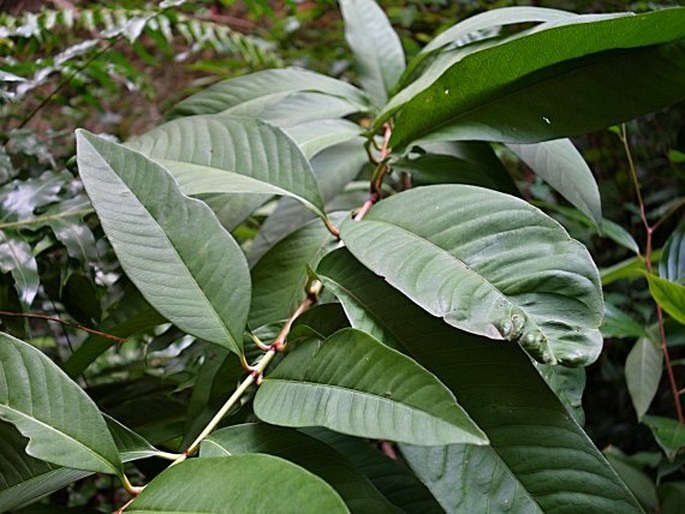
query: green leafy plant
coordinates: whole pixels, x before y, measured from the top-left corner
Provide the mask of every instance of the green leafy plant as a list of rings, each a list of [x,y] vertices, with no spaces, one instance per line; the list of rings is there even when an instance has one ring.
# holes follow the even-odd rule
[[[77,131],[77,164],[85,190],[123,270],[138,292],[130,289],[96,328],[125,338],[167,322],[168,340],[199,351],[194,375],[170,379],[170,386],[111,382],[115,390],[90,388],[96,404],[74,380],[114,342],[93,333],[60,368],[33,346],[8,335],[0,335],[0,444],[8,458],[0,464],[0,509],[15,509],[93,472],[118,476],[131,498],[119,512],[479,512],[485,500],[492,511],[537,512],[556,511],[641,512],[650,501],[631,491],[583,430],[580,405],[585,367],[597,359],[602,349],[603,300],[600,274],[587,249],[546,213],[527,202],[498,157],[505,145],[572,205],[598,231],[604,226],[598,188],[583,158],[568,137],[619,123],[685,99],[685,8],[635,15],[582,16],[556,10],[524,7],[493,10],[460,22],[434,39],[407,64],[400,42],[382,10],[371,0],[341,0],[340,6],[362,86],[294,68],[269,70],[221,82],[180,102],[164,124],[121,145],[83,130]],[[679,239],[673,236],[660,278],[650,275],[650,288],[664,310],[678,322],[682,307]],[[683,425],[655,430],[676,454]],[[660,507],[675,505],[682,483],[669,482]],[[173,393],[189,388],[188,405],[178,404]],[[613,238],[623,242],[630,239],[614,227]],[[136,409],[143,409],[145,422],[136,421]]]

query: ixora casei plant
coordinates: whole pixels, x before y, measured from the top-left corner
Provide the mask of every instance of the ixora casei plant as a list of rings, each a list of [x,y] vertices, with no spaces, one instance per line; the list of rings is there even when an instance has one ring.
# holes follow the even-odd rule
[[[603,303],[599,274],[587,250],[550,217],[525,201],[491,145],[503,143],[599,228],[602,224],[599,190],[581,155],[567,138],[622,122],[685,99],[685,9],[677,8],[650,13],[583,16],[551,9],[524,7],[498,9],[469,18],[439,35],[407,64],[400,42],[381,9],[371,0],[340,0],[347,40],[357,61],[361,87],[301,69],[269,70],[221,82],[179,103],[165,124],[121,145],[81,130],[77,132],[77,163],[85,189],[124,271],[156,312],[188,336],[213,344],[223,359],[207,363],[203,389],[191,397],[192,410],[205,416],[187,421],[180,448],[162,451],[100,410],[72,378],[106,348],[82,346],[62,370],[35,347],[7,335],[0,336],[0,446],[4,460],[0,510],[17,508],[94,472],[118,475],[132,499],[119,510],[127,513],[178,512],[642,512],[640,504],[584,432],[576,418],[582,369],[601,352]],[[171,464],[146,484],[131,485],[124,463],[145,458],[168,459]],[[246,371],[236,388],[208,415],[208,385],[235,381],[238,360]],[[255,236],[237,241],[231,233],[259,209],[261,223]],[[386,453],[377,452],[367,441],[382,441]]]

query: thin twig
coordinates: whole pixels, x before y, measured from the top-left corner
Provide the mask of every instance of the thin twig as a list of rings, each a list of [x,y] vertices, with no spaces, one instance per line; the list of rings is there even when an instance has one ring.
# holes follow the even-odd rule
[[[646,214],[646,210],[641,191],[639,182],[627,135],[626,125],[622,123],[620,134],[620,138],[622,142],[627,156],[630,173],[635,189],[639,207],[641,219],[646,231],[646,239],[645,262],[647,269],[650,274],[654,273],[652,261],[652,237],[656,226],[650,226]],[[666,338],[663,312],[660,306],[655,301],[657,314],[659,330],[660,343],[662,351],[676,410],[677,416],[680,423],[685,423],[679,392],[674,373]]]
[[[78,323],[47,315],[38,313],[24,313],[4,311],[0,311],[0,316],[17,317],[41,319],[48,321],[56,322],[65,325],[71,326],[78,329],[104,338],[119,343],[126,343],[127,339],[116,336],[87,327]]]

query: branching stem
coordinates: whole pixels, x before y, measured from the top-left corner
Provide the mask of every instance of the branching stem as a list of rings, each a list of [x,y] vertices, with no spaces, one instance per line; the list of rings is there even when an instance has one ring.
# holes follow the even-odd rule
[[[620,134],[620,138],[626,152],[631,177],[634,185],[639,206],[640,216],[646,232],[645,262],[647,269],[650,274],[654,273],[652,261],[652,237],[655,230],[660,222],[653,226],[650,225],[646,215],[646,209],[641,192],[640,186],[628,138],[627,133],[626,125],[622,123]],[[675,408],[679,422],[685,423],[680,397],[681,393],[678,388],[675,377],[666,338],[663,312],[657,302],[656,308],[658,321],[660,342],[661,347],[664,358],[664,362],[674,400]]]

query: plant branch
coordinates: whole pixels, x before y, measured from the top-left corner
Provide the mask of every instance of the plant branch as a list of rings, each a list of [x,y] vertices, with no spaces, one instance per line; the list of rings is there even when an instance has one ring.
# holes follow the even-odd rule
[[[85,326],[78,323],[66,320],[56,317],[38,313],[24,313],[5,311],[0,311],[0,316],[17,317],[40,319],[55,322],[74,327],[78,329],[104,338],[113,341],[120,343],[126,343],[127,339],[116,336],[94,329]]]
[[[659,223],[654,226],[650,225],[646,215],[646,210],[641,191],[639,182],[628,138],[626,125],[622,124],[619,136],[623,144],[628,160],[630,174],[634,185],[639,206],[641,219],[646,231],[646,239],[645,262],[647,269],[650,274],[654,273],[652,261],[652,237],[655,230]],[[668,377],[673,397],[678,420],[681,424],[685,423],[679,392],[674,373],[666,338],[665,331],[664,316],[661,308],[657,302],[656,307],[658,321],[660,342],[661,348],[664,358],[664,362]]]

